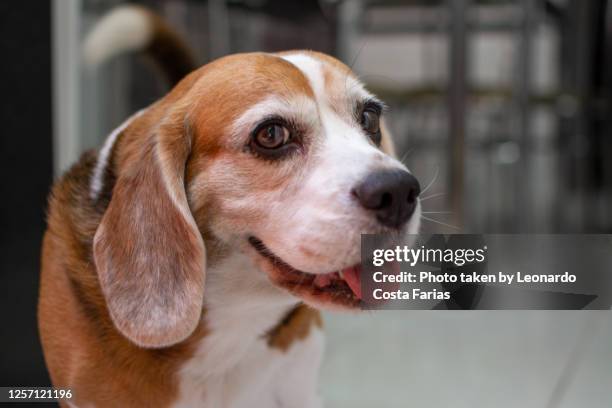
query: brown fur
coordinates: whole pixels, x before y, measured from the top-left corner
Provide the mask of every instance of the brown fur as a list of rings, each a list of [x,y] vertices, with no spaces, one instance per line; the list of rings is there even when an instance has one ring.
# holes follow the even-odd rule
[[[188,75],[167,95],[131,122],[120,135],[109,158],[101,194],[94,201],[89,195],[90,180],[98,156],[89,152],[55,184],[50,198],[48,225],[43,244],[39,312],[39,326],[46,361],[54,386],[72,388],[76,403],[85,400],[104,406],[167,406],[176,399],[178,391],[177,371],[193,354],[200,340],[207,334],[206,311],[202,310],[205,270],[229,255],[228,247],[214,233],[220,221],[231,232],[247,230],[258,224],[266,214],[223,207],[223,202],[248,193],[254,198],[267,191],[282,189],[290,175],[307,170],[308,163],[304,158],[263,165],[261,160],[244,152],[245,140],[232,138],[230,127],[246,109],[272,95],[289,100],[296,96],[313,97],[313,92],[306,77],[292,64],[274,55],[255,53],[230,56],[211,63]],[[268,333],[267,340],[271,347],[287,351],[295,341],[306,337],[313,326],[321,326],[320,313],[300,305]],[[324,73],[331,97],[342,98],[344,73],[351,75],[349,69],[333,58],[310,51],[311,56],[324,62]],[[315,143],[304,140],[304,149],[316,148]],[[210,171],[216,163],[228,164],[215,172]]]
[[[88,153],[55,185],[50,200],[49,227],[44,239],[42,258],[42,268],[39,309],[39,327],[47,364],[54,386],[72,388],[75,402],[84,397],[91,401],[96,401],[105,406],[164,406],[174,398],[177,390],[174,374],[178,366],[189,357],[197,340],[205,334],[204,326],[199,326],[188,341],[167,349],[146,349],[138,347],[117,332],[109,316],[92,262],[92,238],[103,212],[91,205],[88,195],[88,182],[96,155]],[[99,386],[100,381],[104,383],[104,387]]]
[[[316,310],[302,304],[300,304],[290,311],[284,319],[267,334],[268,343],[271,347],[279,349],[286,352],[294,342],[306,338],[314,326],[321,328],[323,323],[320,313]]]
[[[110,158],[103,193],[96,202],[89,198],[89,184],[96,158],[95,153],[88,153],[54,185],[49,202],[48,228],[43,242],[39,312],[39,327],[46,361],[54,386],[72,388],[76,404],[84,399],[105,406],[166,406],[178,396],[176,371],[192,354],[197,343],[207,332],[200,318],[203,280],[199,236],[206,241],[208,264],[215,262],[226,253],[208,232],[209,215],[214,208],[206,206],[207,197],[197,202],[184,189],[216,156],[231,154],[236,147],[224,145],[225,128],[246,108],[273,92],[281,94],[311,93],[308,82],[296,68],[280,58],[262,54],[248,54],[224,58],[195,71],[178,84],[173,91],[132,122],[120,135]],[[127,294],[140,293],[141,300],[151,293],[142,291],[145,284],[156,293],[157,306],[174,305],[173,295],[183,292],[186,306],[171,307],[167,318],[184,312],[187,322],[162,320],[158,332],[146,331],[147,310]],[[298,313],[270,342],[288,348],[292,340],[306,336],[308,322],[318,323],[315,311]],[[172,194],[184,203],[194,216],[198,228],[195,232],[170,198]],[[158,276],[151,276],[151,269],[162,271]],[[135,343],[162,348],[140,348]]]

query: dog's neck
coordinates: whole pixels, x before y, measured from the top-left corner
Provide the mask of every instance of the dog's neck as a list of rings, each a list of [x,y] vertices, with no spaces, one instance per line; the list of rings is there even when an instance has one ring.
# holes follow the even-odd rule
[[[207,272],[205,287],[205,297],[204,301],[205,315],[210,313],[231,315],[247,317],[255,317],[261,315],[274,314],[295,306],[299,301],[294,297],[272,284],[265,273],[258,268],[250,257],[238,250],[234,249],[213,265]]]
[[[191,374],[198,377],[206,377],[210,368],[216,375],[230,370],[238,364],[255,342],[264,338],[300,301],[270,283],[265,273],[257,268],[248,256],[236,250],[207,271],[203,319],[206,335],[200,343],[196,356],[200,361],[190,366],[201,368]]]

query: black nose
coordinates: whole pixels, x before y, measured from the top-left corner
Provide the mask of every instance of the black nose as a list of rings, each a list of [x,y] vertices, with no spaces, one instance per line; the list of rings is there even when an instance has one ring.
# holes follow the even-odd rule
[[[359,202],[365,209],[373,211],[380,223],[388,227],[398,228],[405,224],[413,213],[416,207],[416,199],[420,193],[420,186],[418,180],[412,175],[406,171],[400,170],[385,170],[375,172],[370,174],[358,185],[352,191],[357,198]]]

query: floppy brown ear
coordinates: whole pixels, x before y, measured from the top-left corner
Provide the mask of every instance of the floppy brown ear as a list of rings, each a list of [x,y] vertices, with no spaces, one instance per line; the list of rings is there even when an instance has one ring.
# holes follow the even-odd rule
[[[193,332],[201,318],[205,272],[205,247],[188,205],[184,184],[185,165],[190,149],[190,141],[182,124],[161,123],[142,137],[130,137],[128,142],[135,153],[121,159],[111,200],[94,237],[93,254],[101,286],[111,318],[120,332],[133,342],[144,347],[164,347],[180,342]],[[133,129],[144,127],[133,124],[122,134],[122,139],[129,136]]]
[[[381,148],[384,152],[393,157],[396,157],[395,145],[388,127],[383,119],[381,122]]]

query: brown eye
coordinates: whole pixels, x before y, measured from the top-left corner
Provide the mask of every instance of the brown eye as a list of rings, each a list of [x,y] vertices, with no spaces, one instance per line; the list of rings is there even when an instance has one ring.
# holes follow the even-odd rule
[[[361,124],[363,129],[370,134],[377,134],[380,130],[380,118],[378,113],[367,109],[362,112],[361,119]]]
[[[289,142],[291,135],[290,131],[285,127],[281,125],[277,124],[270,124],[258,130],[255,136],[254,140],[256,144],[260,147],[264,149],[277,149]]]

